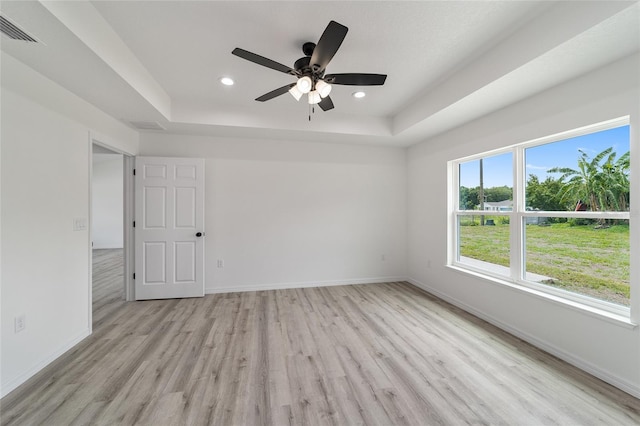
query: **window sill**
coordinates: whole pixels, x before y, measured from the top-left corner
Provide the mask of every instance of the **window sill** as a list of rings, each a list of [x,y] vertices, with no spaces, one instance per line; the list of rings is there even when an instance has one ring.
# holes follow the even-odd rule
[[[502,277],[494,276],[483,271],[471,269],[465,266],[455,264],[453,265],[447,265],[447,267],[457,272],[473,276],[488,282],[508,288],[514,291],[521,292],[537,297],[576,311],[628,329],[635,329],[639,325],[631,321],[628,316],[621,315],[554,295],[512,282],[506,277]]]

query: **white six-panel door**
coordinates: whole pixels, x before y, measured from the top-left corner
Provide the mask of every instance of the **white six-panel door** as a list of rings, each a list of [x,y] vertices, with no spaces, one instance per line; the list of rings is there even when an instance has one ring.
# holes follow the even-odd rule
[[[135,192],[135,300],[195,297],[204,297],[204,159],[188,158],[136,157]]]

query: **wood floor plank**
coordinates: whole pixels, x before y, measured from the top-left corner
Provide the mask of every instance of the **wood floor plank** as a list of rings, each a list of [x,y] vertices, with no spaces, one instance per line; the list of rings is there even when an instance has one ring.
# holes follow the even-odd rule
[[[121,250],[97,250],[94,254],[94,333],[1,401],[0,423],[4,425],[131,425],[394,425],[483,424],[640,425],[640,401],[483,321],[404,282],[210,295],[194,299],[124,302]]]

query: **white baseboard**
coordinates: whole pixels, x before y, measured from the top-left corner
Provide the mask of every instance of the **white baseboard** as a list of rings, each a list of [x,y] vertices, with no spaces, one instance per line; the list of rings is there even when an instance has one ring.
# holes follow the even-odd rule
[[[640,398],[640,388],[634,384],[623,378],[612,374],[580,358],[530,334],[513,327],[497,319],[492,316],[435,289],[413,278],[407,278],[408,282],[417,287],[480,318],[505,331],[535,346],[600,379],[612,385],[637,398]]]
[[[31,368],[19,374],[7,383],[2,383],[0,390],[0,398],[4,397],[21,385],[63,354],[72,348],[91,334],[91,330],[87,328],[78,335],[60,347],[55,351],[44,358]]]
[[[293,282],[285,283],[275,283],[252,285],[231,286],[212,288],[205,288],[205,294],[229,293],[238,292],[264,291],[268,290],[287,289],[301,288],[320,287],[345,285],[364,284],[369,284],[402,281],[407,281],[406,277],[399,277],[386,277],[366,278],[330,281]]]

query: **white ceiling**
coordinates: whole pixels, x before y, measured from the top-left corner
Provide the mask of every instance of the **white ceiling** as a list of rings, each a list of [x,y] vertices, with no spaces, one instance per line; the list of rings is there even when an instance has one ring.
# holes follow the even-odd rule
[[[1,37],[1,49],[123,122],[154,121],[166,128],[165,132],[253,138],[257,137],[406,146],[445,131],[640,50],[640,7],[637,2],[459,1],[192,1],[1,1],[1,12],[42,43],[32,44]],[[346,39],[327,68],[328,73],[354,72],[387,73],[385,86],[365,88],[365,99],[353,99],[354,87],[335,85],[331,95],[336,108],[327,112],[317,111],[308,122],[309,107],[303,100],[296,102],[288,93],[265,103],[253,101],[256,97],[293,81],[293,77],[232,56],[232,48],[239,47],[290,66],[302,55],[301,46],[306,41],[316,42],[331,19],[349,27]],[[237,83],[229,88],[218,82],[221,76],[231,76]]]

